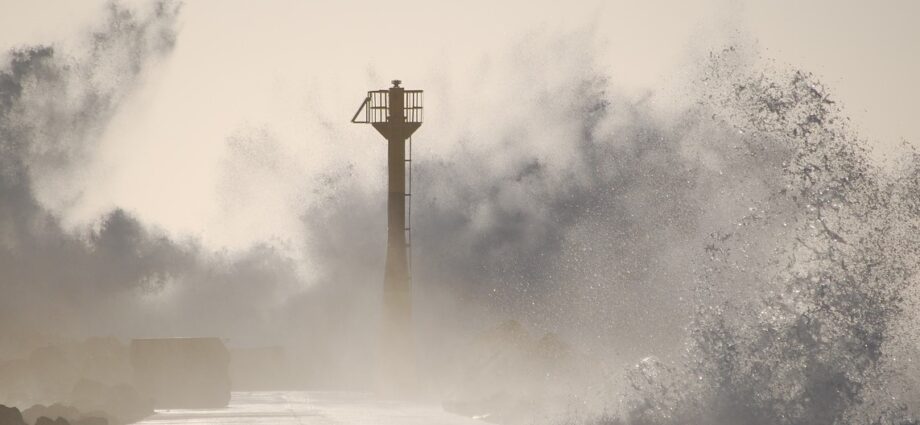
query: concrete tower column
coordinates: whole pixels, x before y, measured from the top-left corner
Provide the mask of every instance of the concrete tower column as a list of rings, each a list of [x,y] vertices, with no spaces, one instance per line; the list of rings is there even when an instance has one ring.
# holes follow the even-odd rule
[[[416,379],[412,322],[412,290],[409,277],[406,232],[406,140],[408,133],[404,113],[404,89],[398,86],[398,82],[394,82],[394,87],[389,89],[389,110],[387,139],[388,143],[388,221],[386,266],[384,280],[384,312],[381,372],[380,378],[383,391],[395,395],[408,395],[415,391]]]

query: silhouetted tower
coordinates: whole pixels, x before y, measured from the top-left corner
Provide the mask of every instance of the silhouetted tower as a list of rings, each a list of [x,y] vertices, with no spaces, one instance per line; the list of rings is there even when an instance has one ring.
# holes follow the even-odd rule
[[[388,142],[388,236],[386,262],[384,278],[384,312],[382,354],[381,363],[383,391],[404,394],[413,391],[415,384],[414,351],[411,323],[412,319],[410,234],[411,212],[407,206],[411,203],[411,176],[411,136],[422,124],[422,90],[406,90],[400,86],[401,81],[394,80],[391,89],[370,91],[352,119],[352,123],[370,123]]]

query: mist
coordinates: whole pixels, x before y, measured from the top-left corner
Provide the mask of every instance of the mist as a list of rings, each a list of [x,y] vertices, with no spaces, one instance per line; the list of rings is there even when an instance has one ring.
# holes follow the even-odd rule
[[[667,82],[633,74],[610,53],[603,21],[588,22],[585,11],[567,12],[564,25],[538,25],[525,17],[496,42],[451,56],[432,54],[439,46],[419,44],[429,62],[409,72],[384,59],[303,55],[289,64],[273,62],[297,55],[285,47],[300,38],[255,34],[240,48],[201,53],[217,33],[194,26],[203,6],[166,1],[138,4],[108,3],[95,12],[102,18],[64,42],[17,46],[6,52],[0,74],[0,360],[36,358],[34,350],[102,337],[124,342],[142,338],[217,337],[235,354],[267,349],[284,358],[281,365],[252,367],[270,389],[374,390],[386,241],[386,146],[372,130],[347,123],[365,93],[407,73],[406,85],[426,89],[426,122],[413,138],[411,255],[416,353],[423,397],[467,416],[488,412],[496,423],[559,423],[613,415],[629,423],[726,423],[758,416],[765,423],[858,423],[861,411],[894,421],[893,411],[913,413],[914,369],[903,360],[914,348],[915,242],[909,227],[915,222],[916,157],[909,143],[896,147],[866,138],[822,78],[795,65],[777,64],[747,34],[707,33],[681,50],[680,69],[667,71]],[[54,391],[0,393],[11,401],[51,403],[70,394],[70,381]],[[844,275],[849,289],[833,297],[811,287]],[[758,374],[761,367],[790,370],[783,381]],[[800,344],[793,347],[764,343],[781,334]],[[264,41],[268,62],[248,57]],[[818,378],[795,367],[819,364]],[[319,25],[304,44],[322,43]],[[318,81],[339,71],[339,80]]]

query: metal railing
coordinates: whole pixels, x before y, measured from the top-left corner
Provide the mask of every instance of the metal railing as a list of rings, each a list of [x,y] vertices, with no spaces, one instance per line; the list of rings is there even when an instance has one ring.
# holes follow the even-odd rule
[[[390,113],[390,107],[389,90],[378,90],[376,91],[369,91],[366,98],[355,115],[352,120],[353,123],[384,123],[389,121]],[[405,122],[410,123],[421,123],[423,119],[423,90],[406,90],[403,95],[404,115]],[[363,121],[358,120],[363,110],[364,114]]]
[[[415,123],[421,123],[423,116],[423,91],[419,90],[408,90],[404,92],[404,114],[406,122]]]

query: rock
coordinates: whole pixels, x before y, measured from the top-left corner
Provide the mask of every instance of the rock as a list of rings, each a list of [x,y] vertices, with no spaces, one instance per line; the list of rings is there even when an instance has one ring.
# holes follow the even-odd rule
[[[35,423],[35,425],[71,425],[70,422],[63,418],[59,417],[57,419],[53,420],[45,416],[41,416],[43,417],[39,417]]]
[[[40,417],[55,418],[64,418],[69,421],[73,421],[81,416],[80,411],[74,407],[56,403],[50,406],[46,406],[39,404],[31,407],[22,411],[23,418],[26,423],[31,424],[35,423]]]
[[[131,423],[153,414],[153,405],[150,399],[141,397],[132,386],[124,384],[111,386],[82,378],[75,386],[72,392],[71,401],[76,407],[89,416],[105,417],[108,422],[115,424]],[[99,414],[94,414],[93,411],[104,412]]]
[[[21,413],[18,408],[0,405],[0,425],[27,425],[24,421]]]
[[[47,424],[52,423],[56,425],[68,424],[71,425],[109,425],[110,422],[106,414],[98,411],[85,413],[74,407],[56,403],[50,406],[38,405],[33,406],[27,409],[22,412],[23,419],[26,424],[33,424],[43,417],[48,420],[41,421]],[[50,418],[58,418],[58,421],[48,422]],[[0,425],[5,425],[1,422]]]

